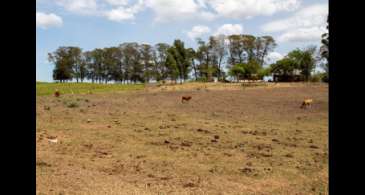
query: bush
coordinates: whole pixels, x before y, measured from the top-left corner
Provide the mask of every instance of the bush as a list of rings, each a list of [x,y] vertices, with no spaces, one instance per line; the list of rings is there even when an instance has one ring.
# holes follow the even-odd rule
[[[320,74],[316,74],[316,75],[311,76],[309,80],[311,81],[309,82],[320,82],[322,77]]]
[[[328,82],[328,74],[326,73],[317,73],[319,74],[315,74],[310,77],[310,81],[313,82]]]
[[[226,83],[230,83],[232,82],[226,79],[222,79],[224,80],[221,80],[221,82]]]
[[[67,104],[67,107],[70,108],[75,108],[79,106],[76,102],[71,102]]]
[[[207,78],[203,77],[202,78],[198,78],[197,81],[198,82],[207,82],[209,80]]]
[[[328,75],[326,73],[322,78],[322,82],[324,82],[328,83],[329,81]]]

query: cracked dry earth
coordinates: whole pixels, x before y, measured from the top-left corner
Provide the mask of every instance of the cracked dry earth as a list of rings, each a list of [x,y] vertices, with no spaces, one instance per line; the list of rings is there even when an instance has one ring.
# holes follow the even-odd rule
[[[58,98],[51,96],[37,97],[36,161],[36,170],[37,194],[214,194],[328,194],[328,85],[301,85],[287,87],[265,88],[254,87],[243,90],[203,90],[165,91],[151,90],[81,95],[62,95]],[[310,109],[300,109],[301,101],[309,97],[315,101]],[[193,96],[189,102],[181,103],[182,95]],[[49,139],[57,139],[57,143],[50,142]],[[73,106],[68,106],[71,101]]]

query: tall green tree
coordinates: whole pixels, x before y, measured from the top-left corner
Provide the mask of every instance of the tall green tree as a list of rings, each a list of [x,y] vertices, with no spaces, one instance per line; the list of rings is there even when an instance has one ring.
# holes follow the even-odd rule
[[[187,49],[188,53],[188,57],[191,61],[191,65],[193,72],[195,80],[196,82],[198,79],[198,72],[197,68],[198,69],[195,61],[196,55],[196,53],[194,49],[193,48],[189,48]]]
[[[94,83],[96,78],[95,71],[96,68],[94,66],[93,59],[91,53],[91,51],[85,51],[84,53],[83,51],[83,55],[86,71],[86,78],[92,81],[92,83]]]
[[[177,63],[173,54],[175,49],[172,47],[171,46],[168,50],[167,56],[165,64],[167,69],[168,77],[169,77],[171,81],[175,81],[176,84],[176,81],[179,76],[180,75],[179,70]]]
[[[86,53],[82,52],[84,53],[81,53],[80,65],[79,70],[79,76],[81,83],[83,82],[85,78],[87,78],[88,71],[87,68],[86,56],[84,54]]]
[[[74,72],[73,71],[73,64],[74,66],[73,58],[72,54],[70,50],[70,47],[59,47],[55,52],[51,53],[48,54],[48,60],[56,65],[53,71],[53,79],[55,80],[59,80],[60,82],[64,82],[68,80],[72,80]]]
[[[69,58],[73,71],[73,78],[77,78],[76,79],[77,84],[81,78],[81,75],[83,70],[82,65],[83,65],[82,58],[82,52],[81,48],[77,47],[68,47]]]
[[[248,61],[249,62],[243,64],[244,66],[245,71],[244,74],[244,78],[246,79],[253,80],[257,80],[258,78],[258,74],[261,68],[260,64],[255,60],[252,60]]]
[[[153,71],[154,77],[157,81],[164,80],[169,76],[168,73],[168,69],[166,63],[166,61],[168,53],[169,45],[164,43],[159,43],[154,46],[153,55],[153,60],[154,62],[153,67]]]
[[[329,57],[329,33],[327,32],[323,34],[322,35],[322,41],[321,39],[322,46],[320,48],[321,56],[327,60],[328,63]],[[327,30],[329,30],[328,21],[329,18],[327,18]]]
[[[263,67],[265,58],[268,54],[270,52],[274,50],[274,49],[277,45],[273,37],[269,36],[264,36],[256,38],[255,45],[256,61],[261,65],[259,66]]]
[[[223,73],[223,66],[224,60],[227,54],[227,50],[225,42],[225,36],[223,35],[218,35],[216,36],[211,36],[209,39],[209,43],[211,50],[211,54],[213,59],[212,62],[214,63],[213,66],[216,70],[218,79],[220,80],[224,79],[221,77],[223,76],[222,71]]]
[[[104,50],[102,49],[97,48],[97,49],[92,50],[90,54],[92,59],[93,67],[92,66],[95,76],[95,81],[101,83],[103,82],[104,72]]]
[[[235,65],[230,68],[229,73],[232,76],[236,77],[238,82],[239,79],[243,79],[254,80],[258,79],[261,68],[258,62],[254,60],[251,60],[246,63],[235,64]]]
[[[244,50],[246,60],[247,62],[253,60],[257,60],[255,55],[256,37],[252,35],[241,35],[241,39],[243,47],[243,52]]]
[[[235,77],[237,82],[239,82],[240,79],[243,78],[243,77],[245,73],[245,65],[241,63],[242,64],[236,64],[230,67],[228,74],[231,76]]]
[[[297,49],[292,51],[288,53],[288,57],[297,63],[297,66],[300,70],[306,82],[307,80],[308,82],[311,75],[311,74],[315,68],[316,64],[315,54],[316,48],[315,46],[311,46],[303,50]]]
[[[138,43],[132,42],[130,43],[124,43],[120,46],[123,54],[122,63],[124,63],[125,67],[125,78],[127,82],[132,81],[135,83],[138,82],[144,82],[144,75],[143,71],[144,65],[140,62],[142,61]]]
[[[140,48],[141,60],[143,64],[143,75],[145,82],[149,82],[153,77],[153,47],[147,44],[143,44],[139,46],[141,47]]]
[[[188,52],[186,48],[185,50],[184,42],[182,42],[182,41],[178,39],[174,41],[173,46],[169,49],[170,53],[173,57],[175,61],[179,72],[179,76],[180,82],[181,83],[187,79],[189,74],[191,65]]]
[[[282,59],[277,61],[276,63],[270,65],[271,73],[282,75],[283,77],[288,79],[294,75],[294,71],[298,69],[299,69],[298,63],[292,58],[291,58],[286,57]]]
[[[229,44],[228,48],[229,52],[229,56],[228,63],[232,66],[235,64],[242,64],[244,61],[244,47],[241,35],[231,35],[229,36],[228,37]]]
[[[322,38],[321,42],[322,44],[320,48],[320,54],[323,60],[324,58],[325,60],[325,62],[321,64],[322,67],[325,71],[325,75],[324,80],[327,81],[328,81],[329,67],[329,33],[327,32],[323,34],[322,33]],[[328,18],[327,21],[327,30],[329,30],[328,22]]]
[[[199,63],[199,64],[197,67],[199,74],[199,76],[205,80],[210,81],[212,76],[212,74],[210,74],[210,65],[211,59],[210,50],[210,46],[206,42],[201,39],[197,39],[198,44],[197,55]]]
[[[122,57],[120,49],[117,47],[111,47],[107,48],[104,48],[103,63],[105,67],[104,66],[104,70],[103,77],[106,84],[109,80],[120,81],[122,76],[122,73],[120,69],[121,63],[121,57]]]

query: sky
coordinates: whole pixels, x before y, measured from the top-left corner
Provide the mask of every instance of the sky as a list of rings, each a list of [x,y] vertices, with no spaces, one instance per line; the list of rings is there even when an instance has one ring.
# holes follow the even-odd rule
[[[321,35],[327,31],[328,0],[36,0],[36,77],[37,81],[51,82],[54,65],[48,61],[48,54],[54,51],[61,46],[77,46],[86,51],[94,49],[115,46],[125,42],[147,43],[153,45],[160,42],[172,44],[175,38],[185,42],[185,47],[197,48],[196,38],[200,37],[206,41],[210,35],[223,34],[227,35],[234,34],[249,34],[257,36],[269,35],[274,37],[278,45],[268,56],[267,63],[274,62],[283,57],[292,50],[298,48],[302,49],[311,46],[320,47]]]

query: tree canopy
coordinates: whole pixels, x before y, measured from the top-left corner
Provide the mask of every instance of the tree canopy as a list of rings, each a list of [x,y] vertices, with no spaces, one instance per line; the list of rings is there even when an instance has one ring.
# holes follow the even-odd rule
[[[134,42],[127,42],[116,46],[104,48],[96,48],[90,51],[83,51],[78,47],[60,47],[54,52],[49,54],[49,61],[54,63],[53,79],[62,82],[74,80],[83,82],[86,79],[92,82],[105,83],[112,81],[126,83],[135,82],[145,82],[166,80],[179,81],[181,83],[191,78],[203,81],[212,81],[214,76],[220,80],[225,80],[227,74],[238,79],[261,79],[264,75],[268,75],[270,71],[283,72],[283,74],[289,74],[294,69],[300,69],[302,75],[308,79],[315,64],[314,52],[316,48],[308,48],[302,51],[298,49],[291,52],[282,60],[271,66],[270,69],[264,68],[266,56],[275,49],[277,45],[274,39],[270,36],[256,36],[245,34],[237,34],[228,36],[222,35],[210,36],[207,41],[198,38],[196,50],[192,48],[186,48],[183,41],[176,39],[171,45],[164,43],[158,43],[154,45],[145,44],[141,44]]]
[[[290,52],[282,59],[277,61],[276,63],[272,64],[270,68],[272,73],[279,74],[285,77],[290,77],[296,74],[296,70],[301,75],[303,79],[307,81],[309,80],[312,73],[316,66],[316,59],[315,55],[316,47],[312,46],[302,50],[296,49]]]

